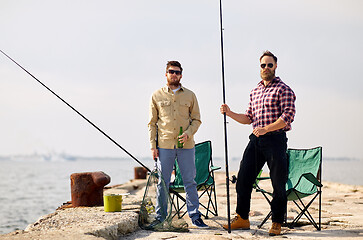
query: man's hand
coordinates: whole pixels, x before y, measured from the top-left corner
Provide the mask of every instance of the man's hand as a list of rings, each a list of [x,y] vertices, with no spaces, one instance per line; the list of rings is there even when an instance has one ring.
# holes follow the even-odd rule
[[[268,131],[264,128],[258,127],[253,130],[253,134],[258,137],[266,134],[267,132]]]
[[[222,104],[220,108],[221,115],[225,113],[226,115],[227,116],[238,122],[242,124],[250,124],[251,122],[251,121],[246,114],[242,114],[236,113],[230,110],[229,106],[226,104]]]
[[[227,116],[229,116],[230,111],[231,111],[228,105],[226,104],[222,104],[220,108],[221,115],[222,114],[226,113]]]
[[[178,136],[178,141],[181,143],[185,143],[187,141],[188,137],[189,136],[185,133],[181,134],[183,135]]]
[[[276,121],[262,128],[261,127],[257,127],[253,130],[253,134],[258,137],[266,134],[266,133],[275,131],[279,130],[283,128],[287,125],[281,118],[278,118]]]
[[[158,149],[154,148],[152,149],[151,150],[153,159],[155,160],[156,159],[159,157],[159,153]]]

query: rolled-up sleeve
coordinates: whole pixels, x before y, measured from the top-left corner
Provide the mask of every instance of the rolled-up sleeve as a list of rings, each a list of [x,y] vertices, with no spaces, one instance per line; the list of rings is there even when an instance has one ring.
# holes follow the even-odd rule
[[[282,92],[281,97],[281,107],[282,113],[280,117],[286,124],[290,125],[294,120],[295,115],[296,111],[295,104],[296,97],[292,89],[288,88],[287,88]]]
[[[252,92],[250,95],[250,101],[247,109],[245,113],[245,115],[249,118],[252,123],[253,121],[252,106]]]

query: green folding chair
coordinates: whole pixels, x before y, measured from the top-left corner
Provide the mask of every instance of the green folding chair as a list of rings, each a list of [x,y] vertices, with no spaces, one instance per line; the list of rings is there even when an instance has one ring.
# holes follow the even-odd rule
[[[205,209],[206,212],[201,211],[202,215],[207,219],[210,212],[213,216],[218,216],[216,195],[214,175],[214,171],[218,170],[222,167],[217,167],[213,166],[212,157],[212,152],[211,141],[204,141],[206,142],[199,143],[195,145],[195,154],[196,176],[195,180],[197,184],[198,195],[200,202],[200,206]],[[185,193],[183,182],[180,171],[176,160],[174,168],[175,174],[175,179],[170,185],[169,189],[173,202],[172,204],[176,212],[175,212],[174,216],[177,215],[180,219],[187,213],[182,211],[186,204],[186,201],[183,193]],[[205,199],[208,202],[201,201]]]
[[[316,147],[311,149],[288,149],[287,153],[289,161],[288,179],[286,185],[286,192],[288,201],[293,201],[300,211],[291,223],[286,223],[288,227],[293,228],[303,215],[304,215],[317,230],[321,231],[321,189],[323,185],[321,183],[322,155],[322,147]],[[319,197],[319,220],[318,225],[316,222],[308,210],[308,209],[317,197]],[[255,188],[257,192],[261,192],[271,206],[271,201],[272,193],[264,190],[259,187],[258,184],[254,184]],[[269,213],[258,227],[259,229],[269,219],[272,214],[271,210]],[[309,197],[304,203],[301,199]],[[257,179],[259,180],[264,180],[265,179]]]

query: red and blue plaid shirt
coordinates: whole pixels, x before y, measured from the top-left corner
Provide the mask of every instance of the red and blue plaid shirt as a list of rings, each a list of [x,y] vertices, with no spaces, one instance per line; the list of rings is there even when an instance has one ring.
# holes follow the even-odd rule
[[[280,77],[276,77],[265,87],[262,80],[256,88],[251,91],[250,96],[250,101],[248,109],[246,111],[246,115],[250,118],[254,130],[257,127],[264,127],[274,122],[280,117],[287,125],[281,130],[286,131],[291,130],[291,123],[293,122],[296,110],[295,109],[295,103],[296,97],[294,93],[291,88],[281,81]]]

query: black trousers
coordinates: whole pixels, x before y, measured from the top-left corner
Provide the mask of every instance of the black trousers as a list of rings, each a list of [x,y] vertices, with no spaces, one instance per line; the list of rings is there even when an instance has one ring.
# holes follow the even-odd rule
[[[236,212],[244,219],[248,219],[250,208],[251,192],[256,178],[266,161],[270,171],[270,176],[273,188],[273,198],[271,204],[272,218],[272,222],[283,223],[287,207],[287,199],[285,186],[288,174],[288,161],[286,152],[287,150],[287,138],[285,132],[280,132],[276,133],[271,133],[258,137],[252,134],[249,137],[250,140],[246,148],[241,162],[236,184],[237,200],[237,205]]]

